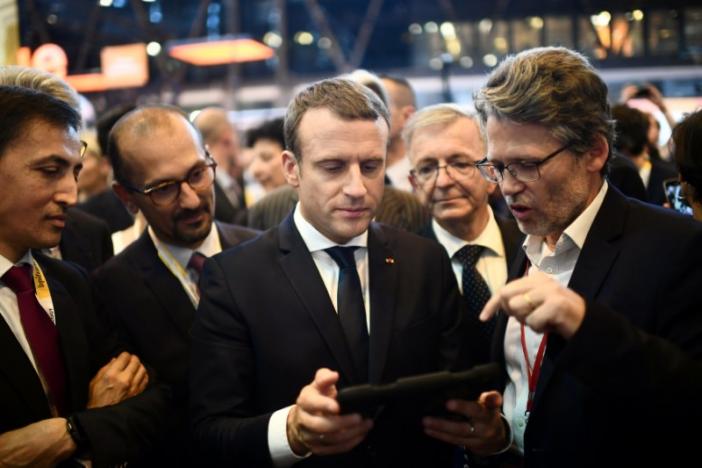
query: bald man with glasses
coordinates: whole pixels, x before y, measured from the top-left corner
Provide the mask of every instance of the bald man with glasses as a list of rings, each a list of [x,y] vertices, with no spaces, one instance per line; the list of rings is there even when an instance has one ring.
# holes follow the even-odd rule
[[[158,448],[153,452],[162,452],[152,462],[163,464],[171,462],[183,467],[192,463],[187,450],[186,414],[188,395],[186,382],[190,350],[190,327],[200,298],[198,280],[205,259],[254,236],[256,232],[242,227],[214,222],[214,187],[216,163],[205,150],[199,133],[178,109],[166,107],[144,107],[127,114],[117,122],[110,134],[109,152],[116,179],[115,191],[128,208],[141,210],[149,225],[140,238],[96,272],[93,280],[102,309],[113,327],[143,359],[157,370],[162,380],[171,385],[174,392],[173,430],[166,434],[164,442],[169,448]]]

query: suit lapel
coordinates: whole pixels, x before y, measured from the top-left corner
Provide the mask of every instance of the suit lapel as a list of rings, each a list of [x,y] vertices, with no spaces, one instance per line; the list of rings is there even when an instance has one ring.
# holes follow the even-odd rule
[[[319,273],[312,257],[294,224],[291,212],[280,225],[278,234],[279,248],[281,252],[280,265],[295,292],[316,325],[330,352],[337,362],[343,378],[350,383],[363,383],[366,379],[360,379],[355,375],[353,363],[351,356],[346,344],[344,333]]]
[[[369,273],[370,311],[370,326],[369,375],[370,383],[378,383],[382,381],[382,376],[391,339],[395,313],[398,266],[395,265],[395,258],[387,240],[378,224],[372,223],[369,228],[368,243]]]
[[[157,250],[148,234],[146,229],[136,242],[137,245],[131,260],[136,263],[143,276],[145,284],[162,306],[165,314],[185,337],[189,339],[189,334],[194,315],[194,308],[180,281],[172,274],[159,258]]]
[[[48,275],[47,279],[56,316],[56,323],[59,333],[64,360],[64,364],[67,371],[67,380],[70,398],[70,408],[77,410],[84,408],[88,390],[85,386],[86,378],[90,372],[88,367],[89,358],[84,354],[87,349],[86,338],[81,327],[76,325],[83,323],[77,311],[77,305],[61,282]]]
[[[236,233],[233,229],[229,229],[224,226],[218,222],[214,222],[218,233],[222,250],[223,251],[236,245],[242,241],[237,237]]]
[[[4,319],[0,319],[0,357],[0,374],[5,374],[7,380],[14,389],[15,393],[23,400],[32,416],[32,420],[39,420],[51,417],[48,403],[39,378],[27,356]]]

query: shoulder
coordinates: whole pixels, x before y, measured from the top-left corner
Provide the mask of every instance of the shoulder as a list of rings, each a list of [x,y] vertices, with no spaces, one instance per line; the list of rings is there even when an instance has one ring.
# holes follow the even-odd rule
[[[86,270],[78,264],[72,262],[54,259],[33,250],[32,255],[40,266],[47,279],[60,282],[71,292],[81,291],[82,292],[88,288],[88,276]]]
[[[223,249],[233,246],[257,236],[261,232],[257,230],[232,224],[220,222],[216,222],[216,226],[220,235]]]

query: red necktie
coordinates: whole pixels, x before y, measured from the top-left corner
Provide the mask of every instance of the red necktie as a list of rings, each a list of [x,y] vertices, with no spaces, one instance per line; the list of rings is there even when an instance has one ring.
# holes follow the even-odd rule
[[[13,266],[2,276],[2,280],[15,294],[17,298],[21,322],[28,342],[31,348],[35,361],[48,388],[49,398],[60,414],[65,414],[66,406],[66,374],[60,346],[58,330],[47,313],[41,306],[37,300],[31,275],[31,267],[27,264],[20,266]]]
[[[186,267],[188,269],[192,270],[196,275],[196,283],[198,294],[200,293],[199,282],[204,266],[204,264],[207,259],[207,257],[199,252],[193,252],[193,253]]]

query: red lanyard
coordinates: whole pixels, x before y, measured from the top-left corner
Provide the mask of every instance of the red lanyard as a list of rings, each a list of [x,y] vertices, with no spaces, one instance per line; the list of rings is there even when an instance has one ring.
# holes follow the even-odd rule
[[[528,385],[528,399],[525,414],[528,416],[532,409],[534,397],[544,357],[548,334],[544,333],[541,339],[534,362],[533,367],[530,362],[526,341],[525,328],[524,324],[521,324],[521,345],[527,369]],[[527,259],[524,275],[527,276],[530,267],[530,263]]]
[[[545,352],[548,334],[544,333],[538,348],[533,367],[530,362],[527,347],[525,333],[525,327],[522,323],[521,328],[521,345],[527,368],[528,384],[528,399],[525,414],[529,414],[532,409],[534,397],[540,373]]]

